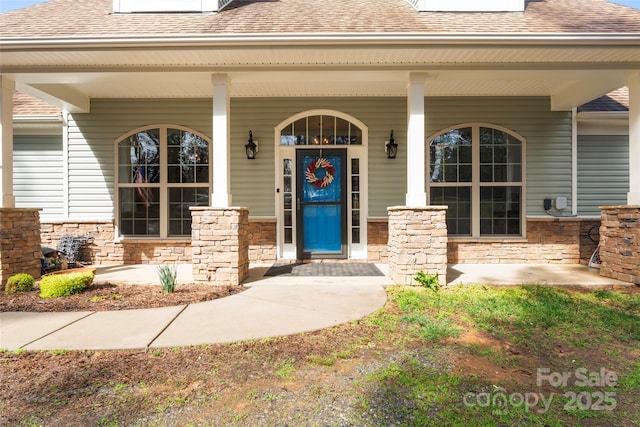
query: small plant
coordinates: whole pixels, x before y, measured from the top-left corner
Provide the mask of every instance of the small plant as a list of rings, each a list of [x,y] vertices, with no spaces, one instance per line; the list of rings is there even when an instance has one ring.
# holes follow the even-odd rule
[[[424,287],[430,289],[435,292],[438,292],[440,289],[439,279],[437,274],[433,275],[434,274],[428,274],[421,270],[421,271],[417,272],[414,279]]]
[[[167,265],[159,265],[157,268],[158,275],[162,286],[163,293],[166,294],[172,293],[174,292],[177,280],[177,266],[174,264]]]
[[[24,273],[20,273],[9,277],[5,286],[5,294],[12,294],[18,292],[29,292],[33,290],[34,278],[30,274]]]
[[[294,365],[296,360],[294,359],[287,358],[275,364],[276,370],[275,375],[285,380],[290,379],[295,369]]]
[[[40,283],[40,298],[50,298],[63,296],[67,296],[79,293],[82,291],[93,282],[95,275],[92,271],[88,271],[84,272],[80,272],[48,275],[43,277]]]

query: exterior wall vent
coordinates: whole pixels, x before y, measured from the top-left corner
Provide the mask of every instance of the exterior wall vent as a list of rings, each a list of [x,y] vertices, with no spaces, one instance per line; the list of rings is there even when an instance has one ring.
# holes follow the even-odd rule
[[[215,12],[220,10],[234,0],[113,0],[113,13],[157,12],[201,12],[199,13]]]
[[[406,0],[411,4],[419,11],[440,12],[523,12],[525,9],[525,0]]]

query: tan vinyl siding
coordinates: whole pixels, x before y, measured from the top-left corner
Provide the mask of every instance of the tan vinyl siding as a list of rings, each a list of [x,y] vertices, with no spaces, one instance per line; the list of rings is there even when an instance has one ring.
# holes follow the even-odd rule
[[[231,187],[234,205],[249,206],[251,216],[275,216],[274,131],[276,125],[295,114],[314,109],[326,109],[338,111],[353,116],[367,125],[369,130],[369,216],[387,217],[387,206],[404,204],[406,189],[406,100],[402,98],[271,98],[269,99],[233,99],[231,105],[232,112],[231,131],[232,145],[237,144],[237,148],[232,148],[231,168],[232,172]],[[259,140],[259,151],[255,160],[247,161],[244,151],[244,146],[247,142],[249,129],[253,131],[254,139]],[[384,152],[384,142],[388,140],[391,129],[399,146],[398,157],[394,160],[388,160]]]
[[[599,206],[608,205],[623,205],[627,203],[627,193],[629,189],[629,139],[627,135],[604,136],[593,136],[579,136],[578,141],[578,214],[586,216],[601,216]]]
[[[474,97],[461,97],[459,98],[426,98],[425,103],[427,138],[445,128],[459,124],[480,122],[498,125],[509,129],[526,138],[527,156],[526,192],[527,196],[527,215],[544,215],[543,198],[548,197],[566,196],[571,205],[571,112],[550,112],[549,98],[539,97],[513,98],[507,97],[478,98]]]
[[[14,163],[13,167],[14,175],[14,193],[16,200],[16,208],[41,208],[40,217],[47,220],[61,218],[64,214],[64,182],[63,149],[62,137],[58,135],[15,135],[14,140]]]
[[[113,218],[115,202],[114,185],[114,144],[117,138],[130,131],[144,126],[166,124],[181,125],[198,131],[211,138],[212,102],[206,99],[200,100],[115,100],[92,100],[90,113],[70,115],[69,122],[69,213],[71,218]]]

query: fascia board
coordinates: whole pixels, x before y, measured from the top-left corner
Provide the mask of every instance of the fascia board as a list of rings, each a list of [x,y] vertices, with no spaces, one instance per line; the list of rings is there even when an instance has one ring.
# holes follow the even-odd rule
[[[640,45],[640,33],[578,33],[574,34],[558,33],[535,34],[529,33],[513,33],[477,34],[473,33],[451,34],[398,33],[394,34],[364,33],[335,33],[331,34],[321,33],[282,33],[276,34],[230,34],[218,35],[140,36],[123,37],[101,36],[75,37],[14,37],[0,38],[0,51],[23,49],[59,49],[114,48],[121,47],[138,48],[217,46],[230,46],[245,45],[256,46],[265,45],[270,46],[285,45],[289,46],[304,45],[384,45],[405,44],[448,45],[532,45],[536,46],[553,45],[589,46],[616,45]]]

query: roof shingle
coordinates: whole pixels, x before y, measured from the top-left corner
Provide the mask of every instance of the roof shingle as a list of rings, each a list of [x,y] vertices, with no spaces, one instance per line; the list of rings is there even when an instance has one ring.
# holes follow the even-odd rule
[[[60,116],[61,110],[58,108],[38,99],[17,91],[14,91],[13,96],[13,116],[32,116],[55,117]]]
[[[525,12],[462,13],[418,12],[405,0],[234,0],[228,7],[217,13],[208,14],[194,13],[148,13],[114,14],[112,10],[112,0],[51,0],[44,3],[0,15],[0,37],[77,37],[167,35],[197,34],[202,35],[227,34],[295,33],[448,33],[617,33],[640,32],[640,11],[603,0],[528,0]]]
[[[583,112],[626,112],[629,108],[629,93],[627,87],[622,87],[590,102],[579,107],[578,111]]]

